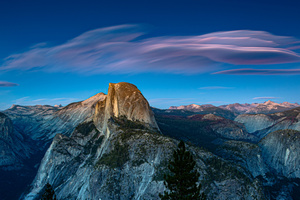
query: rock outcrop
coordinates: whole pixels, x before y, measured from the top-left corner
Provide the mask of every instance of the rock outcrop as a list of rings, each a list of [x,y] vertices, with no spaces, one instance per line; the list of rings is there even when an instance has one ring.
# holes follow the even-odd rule
[[[149,128],[155,129],[159,130],[155,120],[154,115],[150,107],[148,102],[141,93],[135,85],[128,83],[122,82],[120,83],[110,83],[107,96],[105,102],[98,102],[96,108],[94,117],[94,121],[98,129],[103,129],[105,132],[106,127],[105,123],[112,117],[124,117],[132,121],[138,121],[144,123]]]
[[[235,121],[240,123],[244,124],[248,132],[253,133],[257,131],[262,130],[271,126],[274,124],[275,124],[275,120],[268,116],[264,114],[255,114],[257,115],[249,114],[244,114],[236,117]]]
[[[94,117],[78,125],[70,137],[60,134],[56,135],[51,145],[44,156],[37,175],[30,191],[24,199],[38,199],[44,185],[48,182],[54,187],[58,199],[100,199],[104,200],[113,199],[159,199],[158,194],[164,191],[163,178],[168,162],[178,142],[159,133],[157,125],[147,101],[136,87],[128,83],[111,84],[106,100],[97,102]],[[195,147],[187,146],[195,157],[197,166],[201,176],[199,181],[203,180],[203,189],[210,199],[263,199],[264,195],[259,180],[252,178],[250,174],[238,168],[234,165],[208,152]],[[223,173],[222,169],[226,169],[226,173]]]

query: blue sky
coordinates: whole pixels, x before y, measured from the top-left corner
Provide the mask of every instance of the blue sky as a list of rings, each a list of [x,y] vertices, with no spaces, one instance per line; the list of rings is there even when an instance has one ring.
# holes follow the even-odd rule
[[[144,1],[77,1],[57,0],[0,1],[0,110],[8,108],[13,104],[27,105],[44,104],[65,104],[85,99],[99,92],[107,92],[108,83],[126,81],[137,85],[153,107],[166,108],[173,105],[200,104],[211,103],[217,105],[239,102],[243,103],[262,102],[270,99],[276,102],[300,102],[300,30],[298,23],[300,16],[298,9],[300,5],[295,1],[276,2],[272,1]]]

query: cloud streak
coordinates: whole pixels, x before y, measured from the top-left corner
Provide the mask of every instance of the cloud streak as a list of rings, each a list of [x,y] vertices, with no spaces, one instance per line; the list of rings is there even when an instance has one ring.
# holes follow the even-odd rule
[[[28,97],[23,97],[15,100],[13,103],[13,104],[22,105],[57,105],[55,104],[60,105],[58,104],[66,105],[70,103],[78,101],[80,99],[74,98],[52,98],[34,99],[30,98],[32,97],[26,96]]]
[[[49,47],[41,43],[32,47],[28,51],[18,54],[10,55],[5,61],[0,70],[40,70],[50,72],[66,72],[90,74],[123,73],[135,73],[152,72],[194,74],[197,73],[208,73],[226,70],[224,63],[232,65],[236,69],[236,65],[258,65],[300,62],[300,55],[293,50],[299,43],[295,38],[282,36],[278,36],[262,31],[241,30],[233,31],[219,32],[195,36],[174,36],[156,37],[140,39],[145,33],[139,25],[121,25],[117,26],[97,29],[86,32],[60,45]]]
[[[212,90],[227,89],[233,89],[233,87],[229,87],[219,86],[210,86],[206,87],[201,87],[198,89],[207,90]]]
[[[213,74],[220,74],[237,75],[300,75],[300,69],[256,69],[248,68],[250,69],[245,68],[247,69],[236,69],[220,71]]]
[[[280,97],[254,97],[253,100],[266,100],[273,99],[277,99]]]
[[[18,84],[10,82],[2,81],[0,81],[0,87],[11,87],[18,86]]]

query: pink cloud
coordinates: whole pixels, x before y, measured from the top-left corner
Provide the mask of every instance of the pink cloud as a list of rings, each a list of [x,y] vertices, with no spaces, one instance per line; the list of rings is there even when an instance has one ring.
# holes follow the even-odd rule
[[[300,45],[296,45],[298,46],[293,46],[286,48],[290,50],[295,50],[300,49]]]
[[[7,57],[4,63],[0,68],[2,70],[41,70],[51,72],[67,72],[91,74],[116,73],[135,73],[152,72],[175,73],[183,73],[188,74],[213,72],[229,69],[222,64],[241,65],[261,65],[268,64],[291,63],[300,62],[300,55],[291,48],[299,42],[295,38],[283,36],[278,36],[262,31],[241,30],[233,31],[219,32],[195,36],[174,36],[156,37],[144,39],[139,39],[139,37],[145,34],[141,29],[141,27],[136,25],[121,25],[117,26],[97,29],[86,32],[62,44],[55,46],[36,45],[24,53],[17,54]]]

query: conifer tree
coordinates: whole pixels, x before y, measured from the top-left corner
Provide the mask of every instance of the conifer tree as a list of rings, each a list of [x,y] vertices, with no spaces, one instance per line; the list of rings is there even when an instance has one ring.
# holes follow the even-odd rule
[[[42,196],[42,199],[40,200],[57,200],[56,197],[55,193],[51,185],[52,184],[47,183],[46,186],[45,190]]]
[[[168,168],[170,173],[164,175],[164,184],[167,189],[163,194],[159,194],[159,197],[163,200],[205,200],[206,198],[204,193],[200,194],[201,184],[197,185],[198,179],[200,175],[195,167],[196,163],[193,158],[190,152],[186,150],[185,145],[183,141],[181,141],[178,146],[177,150],[173,151],[173,158],[169,162]]]

